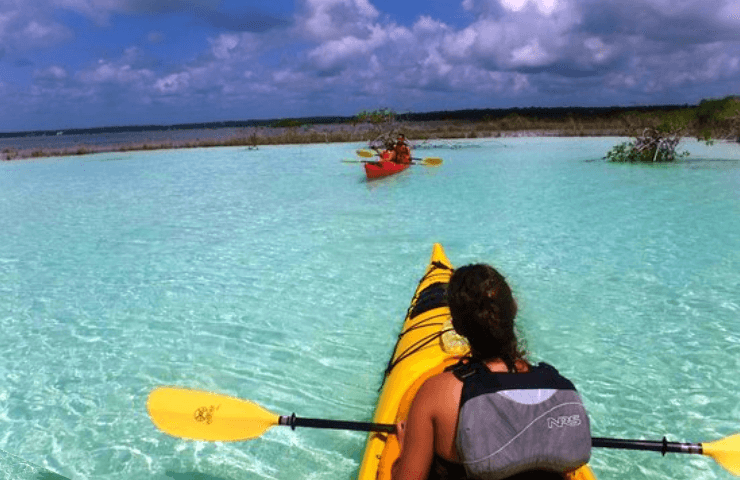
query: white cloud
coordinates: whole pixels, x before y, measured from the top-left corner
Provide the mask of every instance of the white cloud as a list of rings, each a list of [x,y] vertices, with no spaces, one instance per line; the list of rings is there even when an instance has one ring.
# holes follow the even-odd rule
[[[585,39],[583,43],[590,55],[590,59],[593,63],[600,64],[609,60],[614,52],[613,48],[606,45],[604,43],[599,37],[590,37]]]
[[[536,38],[527,44],[511,51],[511,61],[514,66],[523,66],[532,67],[545,65],[553,60],[544,49],[540,45],[539,41]]]
[[[254,55],[259,53],[264,44],[269,42],[258,35],[249,32],[243,33],[228,33],[222,34],[215,38],[209,38],[208,41],[210,45],[211,53],[217,60],[226,63],[242,61],[251,59]]]
[[[736,1],[728,1],[722,8],[717,11],[718,18],[735,24],[740,24],[740,2]]]
[[[468,27],[461,31],[446,35],[443,44],[443,48],[446,54],[452,57],[456,57],[461,59],[469,56],[472,48],[476,42],[478,36],[478,32],[476,28]]]
[[[338,67],[344,62],[350,61],[360,56],[368,55],[373,49],[377,48],[387,42],[390,33],[378,27],[371,27],[371,33],[368,38],[362,39],[353,36],[349,36],[336,40],[331,40],[326,42],[309,52],[308,56],[318,68],[326,70]]]
[[[0,19],[0,46],[6,45],[14,49],[21,51],[27,51],[42,48],[48,48],[60,43],[73,39],[73,32],[68,28],[56,22],[41,18],[37,20],[21,18],[19,15],[11,14]]]
[[[234,50],[239,44],[239,36],[235,34],[222,34],[217,38],[209,41],[211,44],[211,48],[212,52],[217,59],[228,59],[232,50]]]
[[[416,35],[425,35],[432,34],[436,35],[442,32],[446,32],[450,30],[449,26],[444,23],[424,14],[413,24],[411,31]]]
[[[305,0],[305,6],[306,13],[298,22],[300,29],[311,38],[319,40],[324,39],[340,38],[351,34],[358,35],[362,34],[380,14],[368,0]]]
[[[86,16],[101,24],[106,24],[111,14],[117,12],[125,11],[129,0],[49,0],[52,7],[62,8],[74,11]]]
[[[185,91],[189,87],[190,79],[190,75],[187,71],[173,74],[157,80],[154,85],[156,91],[162,94],[172,94]]]
[[[558,6],[558,0],[501,0],[501,5],[506,9],[513,12],[518,12],[523,10],[528,6],[533,4],[542,15],[550,15]]]
[[[140,86],[142,82],[152,79],[155,75],[153,71],[145,68],[138,69],[131,66],[138,54],[137,49],[131,48],[125,51],[122,59],[118,62],[112,62],[99,59],[95,67],[78,72],[77,76],[80,81],[90,84],[115,83],[123,86],[136,87]]]
[[[59,81],[68,78],[68,72],[62,67],[55,65],[49,67],[42,70],[38,70],[33,74],[37,78],[41,78]]]

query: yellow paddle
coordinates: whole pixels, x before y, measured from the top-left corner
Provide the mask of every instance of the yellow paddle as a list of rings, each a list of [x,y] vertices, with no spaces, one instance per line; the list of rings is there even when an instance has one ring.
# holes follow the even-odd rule
[[[172,436],[196,440],[213,441],[238,441],[254,439],[262,435],[273,426],[305,427],[394,433],[396,425],[335,420],[304,418],[277,415],[252,402],[220,394],[174,387],[158,387],[150,393],[147,403],[147,408],[151,419],[159,429]],[[622,449],[705,455],[711,457],[721,466],[734,475],[740,476],[740,433],[716,441],[707,443],[688,443],[668,442],[664,437],[662,441],[631,440],[594,437],[591,442],[593,447]]]
[[[421,159],[412,157],[413,160],[417,160],[417,162],[411,164],[417,164],[427,166],[438,166],[442,164],[443,160],[437,157],[428,157]],[[376,156],[378,154],[369,150],[361,149],[356,151],[357,155],[363,157],[367,158],[371,158]]]
[[[306,418],[299,418],[294,415],[286,416],[277,415],[250,401],[213,393],[172,387],[158,387],[150,393],[147,403],[147,409],[153,422],[159,429],[172,436],[196,440],[211,441],[240,441],[253,439],[259,437],[272,427],[278,425],[290,426],[294,429],[299,426],[304,427],[367,431],[379,431],[390,433],[395,431],[395,425]]]
[[[361,149],[356,151],[357,155],[362,157],[371,158],[378,155],[376,152],[373,152],[369,150]]]
[[[728,437],[712,442],[702,444],[703,454],[711,457],[724,468],[735,476],[740,476],[740,434],[735,434]]]
[[[705,455],[712,458],[726,470],[736,476],[740,476],[740,434],[735,434],[723,439],[707,443],[690,443],[668,442],[665,437],[660,441],[630,440],[602,438],[592,438],[592,446],[608,448],[638,450],[644,450],[660,452],[664,455],[668,453],[680,453]]]

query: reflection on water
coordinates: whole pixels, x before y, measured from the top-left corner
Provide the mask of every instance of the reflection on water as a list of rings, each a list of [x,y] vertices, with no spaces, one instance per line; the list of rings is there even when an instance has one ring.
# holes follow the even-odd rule
[[[69,480],[68,478],[36,465],[32,464],[21,458],[4,451],[0,449],[0,478],[11,480]]]

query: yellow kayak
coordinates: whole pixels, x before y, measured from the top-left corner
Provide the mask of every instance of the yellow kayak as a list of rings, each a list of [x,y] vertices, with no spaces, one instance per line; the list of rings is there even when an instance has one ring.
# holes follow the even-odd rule
[[[412,399],[425,380],[441,372],[447,367],[455,363],[468,352],[467,341],[454,332],[445,299],[446,286],[451,276],[453,268],[440,244],[434,244],[430,263],[414,295],[391,359],[377,405],[373,421],[377,423],[395,423],[406,418]],[[380,433],[371,433],[368,437],[359,475],[359,480],[390,480],[392,463],[398,458],[399,450],[395,435]],[[570,474],[569,478],[573,480],[595,480],[593,473],[587,465]]]

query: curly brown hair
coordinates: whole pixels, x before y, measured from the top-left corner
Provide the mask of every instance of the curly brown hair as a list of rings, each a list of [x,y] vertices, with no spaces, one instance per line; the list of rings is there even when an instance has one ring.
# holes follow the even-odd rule
[[[526,356],[526,352],[520,348],[515,329],[514,322],[517,312],[517,304],[504,276],[488,264],[473,264],[460,267],[454,271],[447,288],[447,298],[452,318],[452,324],[456,331],[467,338],[471,346],[471,355],[480,360],[502,359],[510,372],[516,372],[516,362]]]

